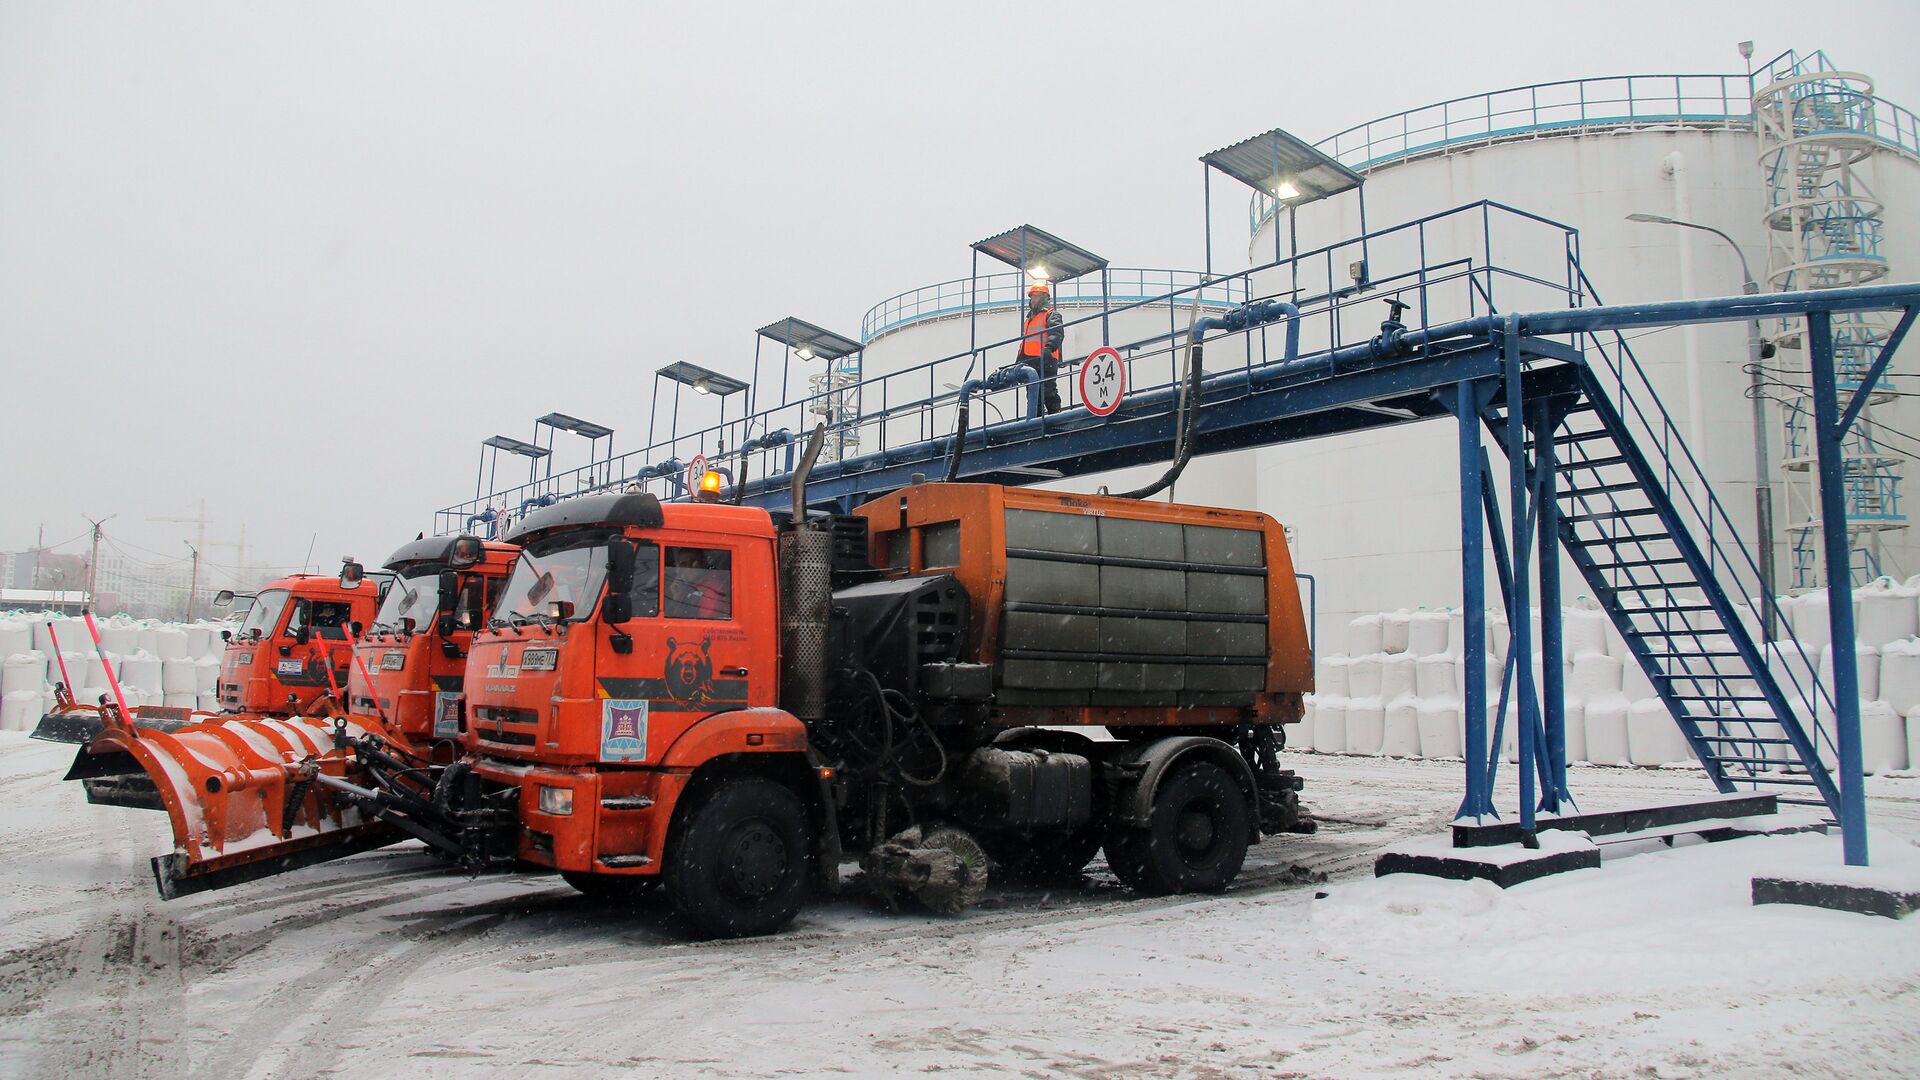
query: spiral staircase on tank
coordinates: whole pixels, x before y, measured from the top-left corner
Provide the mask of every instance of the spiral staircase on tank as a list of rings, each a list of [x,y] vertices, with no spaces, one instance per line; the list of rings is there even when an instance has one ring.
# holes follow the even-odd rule
[[[1847,288],[1872,283],[1888,275],[1888,263],[1881,251],[1884,206],[1870,184],[1873,162],[1881,153],[1901,153],[1876,136],[1876,108],[1881,104],[1867,75],[1835,70],[1823,53],[1788,56],[1755,91],[1754,108],[1767,201],[1764,216],[1769,242],[1769,283],[1775,291]],[[1811,429],[1813,412],[1803,319],[1782,320],[1773,334],[1785,417],[1784,479],[1794,589],[1813,588],[1821,582],[1821,524]],[[1908,527],[1898,491],[1905,457],[1882,444],[1871,408],[1892,399],[1891,386],[1884,378],[1844,447],[1851,571],[1858,582],[1880,575],[1884,534]],[[1842,394],[1858,389],[1890,331],[1881,315],[1853,313],[1833,319],[1835,374]]]

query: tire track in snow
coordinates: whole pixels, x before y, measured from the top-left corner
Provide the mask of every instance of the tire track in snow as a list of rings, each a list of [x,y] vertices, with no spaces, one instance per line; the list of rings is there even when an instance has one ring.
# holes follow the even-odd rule
[[[8,1028],[33,1052],[25,1075],[123,1077],[185,1074],[186,1054],[181,1040],[186,976],[181,963],[181,930],[154,898],[142,898],[129,886],[110,888],[101,912],[90,916],[84,928],[61,941],[58,949],[35,948],[29,965],[46,994]],[[92,863],[103,874],[112,874],[121,864],[120,853],[109,848],[98,853]],[[132,843],[124,827],[115,831],[116,846],[124,851]]]
[[[382,1014],[381,1004],[422,967],[488,933],[512,917],[504,913],[468,915],[451,921],[437,916],[421,919],[402,932],[402,940],[374,956],[337,948],[321,966],[288,979],[251,1001],[245,1015],[233,1016],[223,1022],[237,1036],[221,1041],[195,1072],[209,1076],[260,1077],[319,1074],[323,1067],[316,1054],[337,1060],[340,1048],[325,1041],[325,1029],[337,1019],[357,1025]]]

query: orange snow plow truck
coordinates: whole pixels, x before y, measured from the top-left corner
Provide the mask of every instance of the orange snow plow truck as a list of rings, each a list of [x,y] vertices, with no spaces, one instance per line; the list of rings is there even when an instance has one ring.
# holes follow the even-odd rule
[[[237,630],[222,630],[224,646],[217,686],[219,713],[147,706],[134,709],[134,723],[150,730],[171,731],[226,715],[293,717],[315,709],[321,700],[346,685],[351,649],[346,631],[350,623],[365,624],[382,603],[378,588],[359,588],[359,582],[312,574],[294,574],[273,581],[259,591]],[[75,700],[76,688],[56,683],[56,705],[39,723],[31,737],[47,741],[87,745],[103,731],[105,706]],[[216,606],[231,606],[236,594],[224,589],[214,597]]]
[[[384,590],[365,583],[365,568],[348,559],[338,580],[305,575],[273,583],[252,612],[278,611],[244,627],[229,646],[228,671],[258,663],[232,651],[266,652],[274,640],[300,644],[290,629],[306,625],[313,607],[344,596],[360,602],[346,613],[377,612],[364,630],[357,618],[341,624],[342,639],[353,646],[352,675],[319,673],[326,687],[295,714],[198,714],[198,723],[147,717],[136,710],[132,726],[117,721],[112,706],[93,714],[94,730],[65,779],[83,781],[89,803],[168,811],[174,828],[177,852],[154,862],[163,895],[174,896],[244,881],[404,839],[404,832],[355,813],[326,813],[300,796],[301,782],[275,787],[276,810],[261,793],[261,776],[283,777],[288,760],[301,762],[297,770],[343,767],[332,744],[337,731],[384,741],[398,753],[446,762],[459,755],[460,683],[473,634],[484,626],[519,550],[511,545],[463,537],[412,541],[395,552],[381,572]],[[335,686],[346,689],[346,705],[335,696]]]
[[[696,934],[768,934],[789,923],[811,888],[838,889],[843,862],[857,857],[865,885],[885,898],[954,913],[982,896],[990,866],[1018,876],[1074,879],[1099,850],[1123,883],[1149,894],[1224,890],[1261,834],[1310,830],[1294,775],[1277,764],[1286,725],[1300,720],[1312,676],[1307,634],[1282,528],[1265,514],[969,484],[914,484],[841,516],[804,513],[805,464],[795,476],[792,512],[619,493],[577,497],[527,515],[509,538],[523,549],[487,630],[477,635],[466,661],[463,754],[443,767],[357,716],[336,726],[325,746],[228,775],[190,778],[219,802],[243,803],[257,831],[157,859],[163,893],[207,860],[245,860],[253,846],[331,822],[392,826],[473,867],[544,866],[587,893],[624,895],[661,885]]]

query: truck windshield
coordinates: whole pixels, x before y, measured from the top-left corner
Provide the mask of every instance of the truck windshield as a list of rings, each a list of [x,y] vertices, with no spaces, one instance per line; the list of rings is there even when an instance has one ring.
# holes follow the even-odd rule
[[[402,619],[413,618],[416,629],[425,629],[438,610],[439,600],[438,570],[420,572],[396,580],[390,588],[372,626],[378,629],[399,630],[404,626]]]
[[[269,590],[259,594],[248,611],[236,637],[250,636],[256,632],[263,635],[272,629],[278,622],[289,596],[288,590]]]
[[[592,613],[606,577],[605,547],[609,532],[597,530],[590,533],[574,533],[534,542],[523,549],[500,600],[495,622],[515,623],[549,618],[554,603],[565,601],[573,604],[572,620],[584,619]]]

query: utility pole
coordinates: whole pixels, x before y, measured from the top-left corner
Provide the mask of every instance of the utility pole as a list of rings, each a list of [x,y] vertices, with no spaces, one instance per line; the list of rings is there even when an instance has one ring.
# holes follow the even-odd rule
[[[44,522],[38,526],[30,588],[37,590],[41,588],[41,567],[44,554]]]
[[[118,514],[111,514],[101,519],[84,518],[92,525],[92,543],[87,572],[86,606],[90,609],[96,607],[95,590],[97,574],[99,545],[102,537],[104,523]]]
[[[200,556],[199,549],[188,541],[187,545],[192,553],[192,565],[190,579],[190,584],[187,596],[185,621],[193,622],[199,576],[198,571]]]

